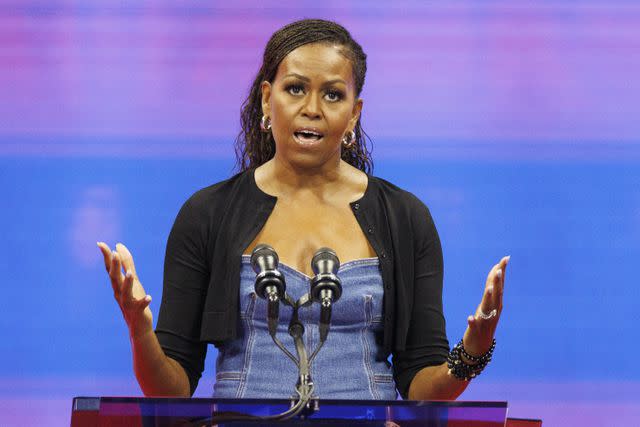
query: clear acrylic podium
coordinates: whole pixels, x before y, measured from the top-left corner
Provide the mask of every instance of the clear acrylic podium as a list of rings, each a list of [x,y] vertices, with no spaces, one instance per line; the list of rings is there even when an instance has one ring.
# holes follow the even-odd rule
[[[263,421],[255,420],[233,421],[220,421],[241,415],[266,416],[279,414],[290,408],[291,400],[249,399],[206,399],[99,397],[75,397],[72,406],[71,427],[115,427],[132,426],[141,427],[235,426],[272,426],[286,425],[323,427],[328,426],[372,426],[397,427],[415,426],[438,427],[472,427],[537,426],[542,424],[533,420],[519,420],[507,421],[507,402],[423,401],[401,401],[313,400],[303,415],[287,421]]]

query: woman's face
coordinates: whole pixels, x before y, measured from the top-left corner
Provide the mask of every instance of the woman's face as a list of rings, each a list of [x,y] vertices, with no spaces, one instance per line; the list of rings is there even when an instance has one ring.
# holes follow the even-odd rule
[[[341,47],[318,43],[302,45],[288,54],[280,64],[273,82],[262,82],[262,112],[270,118],[276,147],[275,156],[293,166],[313,169],[327,165],[338,164],[341,151],[341,141],[345,134],[355,128],[362,106],[362,99],[356,99],[356,92],[351,63],[340,51]]]

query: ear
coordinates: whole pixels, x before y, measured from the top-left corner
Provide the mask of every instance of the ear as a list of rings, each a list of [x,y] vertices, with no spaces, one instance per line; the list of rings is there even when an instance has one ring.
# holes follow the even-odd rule
[[[262,100],[261,102],[263,115],[270,116],[270,103],[271,87],[272,89],[271,83],[267,81],[263,81],[261,85]]]
[[[355,128],[360,117],[363,105],[363,100],[359,97],[354,104],[351,114],[353,115],[349,121],[349,130],[353,132]]]

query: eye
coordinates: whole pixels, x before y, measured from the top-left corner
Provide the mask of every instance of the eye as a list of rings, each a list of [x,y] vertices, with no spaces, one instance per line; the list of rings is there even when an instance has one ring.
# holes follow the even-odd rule
[[[335,102],[339,101],[344,98],[343,97],[343,93],[337,90],[328,90],[325,95],[325,99],[330,102]]]
[[[298,84],[291,84],[286,87],[286,91],[292,95],[297,96],[304,94],[304,88],[302,85]]]

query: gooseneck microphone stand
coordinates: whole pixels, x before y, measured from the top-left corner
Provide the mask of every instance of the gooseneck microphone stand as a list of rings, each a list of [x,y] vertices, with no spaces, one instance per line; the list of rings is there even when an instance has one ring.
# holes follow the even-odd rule
[[[314,386],[310,371],[312,362],[327,339],[330,325],[332,305],[340,298],[342,291],[341,283],[336,274],[340,265],[336,252],[328,248],[320,248],[312,259],[311,265],[315,276],[311,279],[310,292],[304,295],[296,302],[286,292],[285,278],[278,270],[279,259],[274,249],[268,245],[260,244],[253,251],[251,257],[251,265],[256,273],[255,290],[257,295],[268,302],[267,318],[269,334],[276,345],[298,367],[298,379],[295,387],[297,396],[294,395],[290,409],[280,414],[260,417],[247,414],[231,413],[214,413],[210,419],[200,421],[206,421],[206,425],[213,425],[225,422],[244,421],[284,421],[302,414],[305,410],[312,414],[318,408],[309,406],[313,396]],[[299,309],[319,302],[321,307],[319,328],[320,342],[309,358],[303,339],[305,330],[298,316]],[[293,311],[287,332],[293,339],[297,357],[292,354],[276,336],[279,314],[279,302],[291,307]]]

